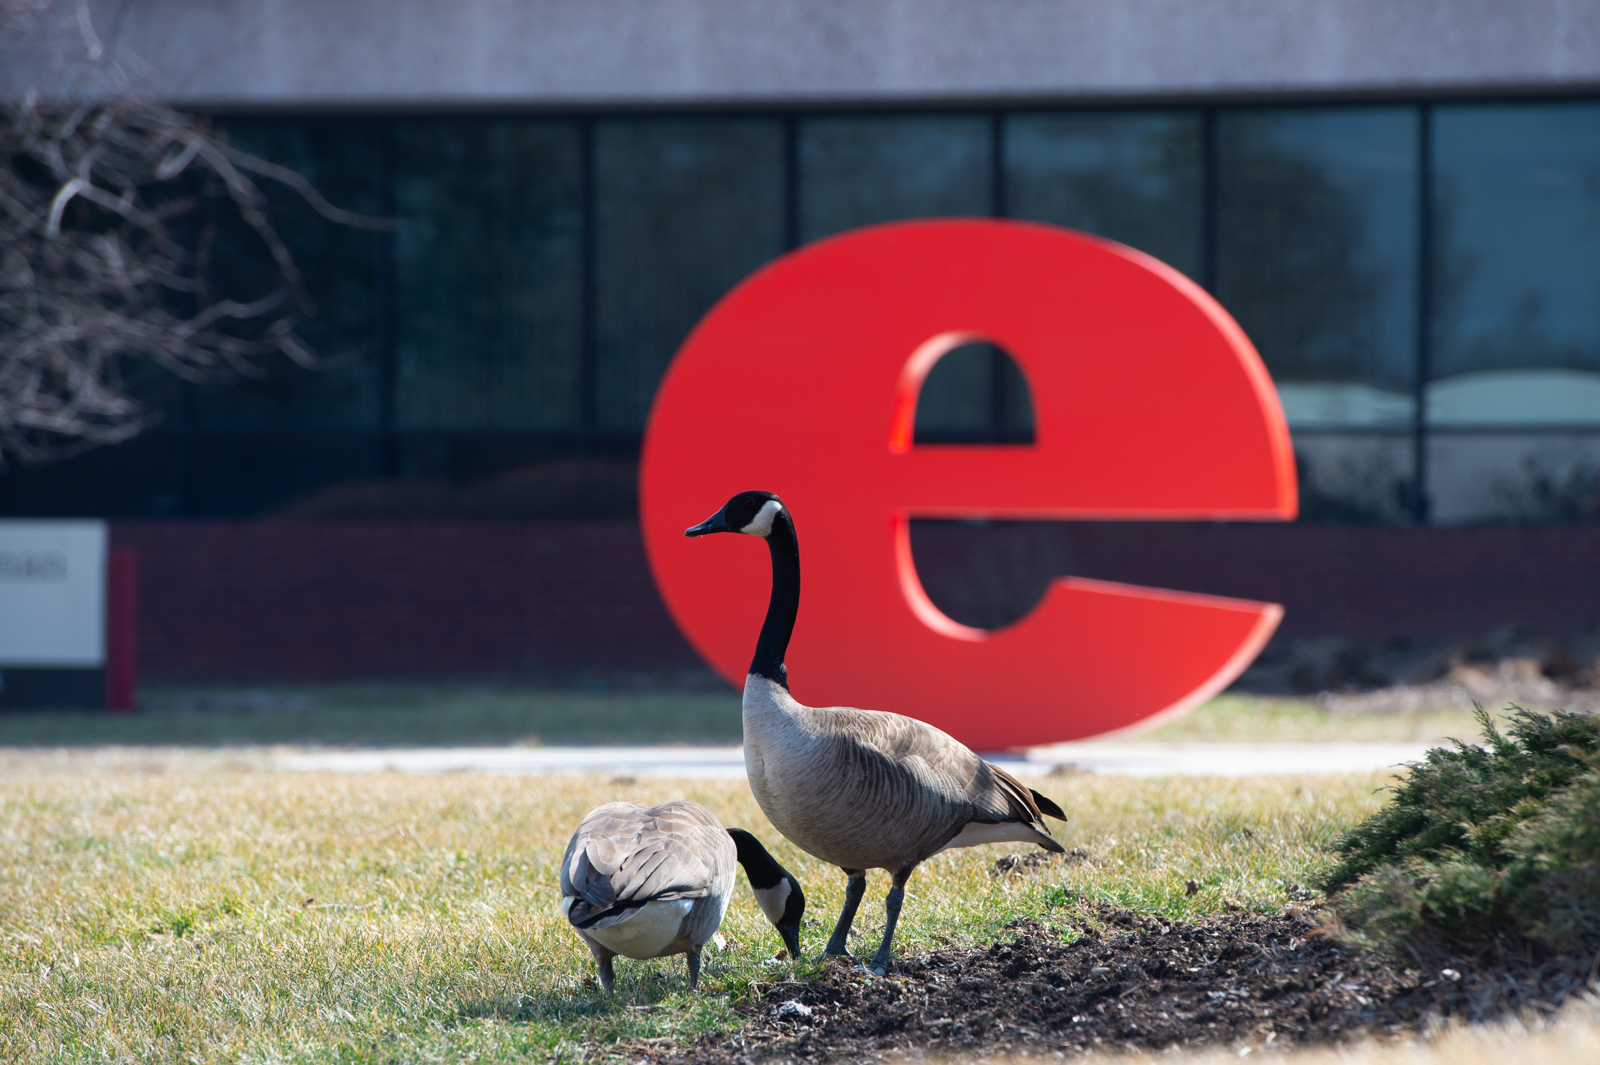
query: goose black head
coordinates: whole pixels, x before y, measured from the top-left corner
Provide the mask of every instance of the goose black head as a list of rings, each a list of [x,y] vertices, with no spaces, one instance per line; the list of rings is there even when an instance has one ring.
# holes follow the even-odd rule
[[[778,931],[792,958],[800,959],[799,931],[805,908],[805,897],[799,881],[786,869],[774,859],[756,837],[744,829],[728,829],[729,834],[735,842],[738,860],[744,868],[759,907]]]
[[[745,491],[735,495],[715,514],[703,522],[686,530],[687,538],[722,532],[744,533],[765,538],[770,533],[777,515],[784,510],[783,502],[776,494],[764,491]]]

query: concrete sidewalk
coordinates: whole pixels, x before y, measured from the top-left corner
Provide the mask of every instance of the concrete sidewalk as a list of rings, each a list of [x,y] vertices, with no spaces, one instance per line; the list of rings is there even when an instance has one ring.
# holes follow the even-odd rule
[[[1362,773],[1383,770],[1421,759],[1430,745],[1387,743],[1209,743],[1165,744],[1122,742],[1063,743],[1028,751],[987,756],[989,760],[1018,776],[1039,777],[1060,767],[1112,775],[1143,776],[1181,775],[1226,777],[1295,774]],[[501,747],[423,748],[281,753],[271,759],[276,768],[305,771],[358,772],[392,771],[425,774],[466,771],[508,774],[607,774],[629,776],[736,779],[745,776],[742,747]]]

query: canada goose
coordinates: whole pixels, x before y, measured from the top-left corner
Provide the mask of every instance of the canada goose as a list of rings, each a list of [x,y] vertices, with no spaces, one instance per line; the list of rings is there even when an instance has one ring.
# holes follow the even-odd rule
[[[642,960],[685,952],[691,989],[697,986],[701,950],[723,921],[733,881],[735,860],[744,865],[760,908],[777,929],[792,957],[799,958],[798,931],[806,903],[799,882],[767,852],[755,837],[742,829],[726,830],[711,810],[692,802],[678,801],[651,808],[633,803],[608,803],[588,813],[567,846],[560,873],[563,913],[594,955],[603,987],[610,995],[614,981],[612,959],[619,954]]]
[[[906,882],[916,865],[942,850],[1003,841],[1033,842],[1052,852],[1065,849],[1049,835],[1042,815],[1066,819],[1058,805],[982,759],[944,731],[903,715],[842,707],[816,708],[803,705],[790,695],[784,658],[798,612],[800,584],[799,553],[792,517],[774,493],[751,490],[734,495],[713,517],[685,531],[688,537],[731,531],[765,538],[772,559],[772,594],[743,693],[744,754],[750,788],[772,824],[801,849],[844,870],[848,878],[844,906],[826,948],[827,955],[848,955],[846,939],[865,888],[866,869],[884,869],[892,874],[883,940],[869,968],[880,976],[887,972]]]

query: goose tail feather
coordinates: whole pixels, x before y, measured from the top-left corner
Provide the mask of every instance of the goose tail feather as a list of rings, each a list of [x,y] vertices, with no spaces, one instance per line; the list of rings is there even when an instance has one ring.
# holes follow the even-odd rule
[[[1064,822],[1068,820],[1064,812],[1059,805],[1049,798],[1036,790],[1030,788],[1031,795],[1039,811],[1043,814]]]
[[[1048,852],[1055,853],[1065,853],[1065,848],[1056,840],[1043,830],[1035,829],[1038,837],[1036,841],[1038,845]]]

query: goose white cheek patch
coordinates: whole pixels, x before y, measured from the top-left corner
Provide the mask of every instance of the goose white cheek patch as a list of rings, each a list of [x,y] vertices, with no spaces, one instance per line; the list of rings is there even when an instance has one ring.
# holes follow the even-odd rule
[[[740,529],[741,533],[759,536],[764,538],[768,536],[771,530],[777,514],[783,509],[781,504],[774,500],[768,500],[750,523]]]
[[[753,893],[759,906],[770,922],[776,924],[782,919],[791,890],[790,885],[786,879],[773,887],[762,889],[754,889]]]

